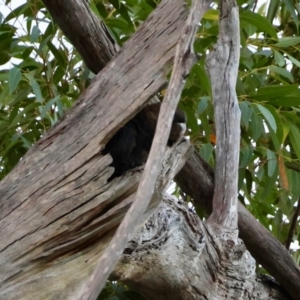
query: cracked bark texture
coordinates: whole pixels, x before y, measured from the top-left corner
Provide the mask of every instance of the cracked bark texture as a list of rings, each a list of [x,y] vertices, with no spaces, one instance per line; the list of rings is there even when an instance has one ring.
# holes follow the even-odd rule
[[[228,244],[226,252],[217,242],[217,238],[211,230],[200,221],[196,214],[189,209],[185,203],[172,196],[165,195],[163,200],[158,209],[130,242],[122,259],[111,276],[110,280],[120,280],[139,293],[147,299],[157,300],[206,299],[254,299],[258,300],[265,299],[271,300],[280,299],[289,299],[278,285],[271,277],[255,275],[255,261],[242,243],[236,245]]]
[[[0,184],[1,205],[0,210],[0,230],[1,234],[0,259],[0,298],[8,300],[13,299],[76,299],[84,287],[98,260],[128,208],[134,198],[141,171],[133,171],[126,174],[127,178],[120,177],[107,184],[107,180],[114,170],[109,166],[111,159],[109,155],[102,156],[101,151],[108,140],[124,123],[141,109],[151,97],[159,91],[166,81],[166,66],[174,56],[175,48],[182,27],[188,12],[183,3],[172,3],[165,1],[148,19],[134,36],[124,46],[122,50],[104,70],[95,77],[90,86],[80,97],[73,108],[66,114],[61,122],[55,126],[28,152],[14,169]],[[182,143],[174,153],[175,158],[166,165],[167,175],[160,181],[166,184],[176,169],[174,165],[180,166],[180,161],[188,149],[187,143]],[[165,185],[158,185],[154,198],[159,199]]]
[[[0,212],[1,244],[0,265],[0,299],[69,299],[75,299],[76,289],[80,289],[84,280],[91,272],[102,250],[107,244],[134,197],[133,193],[140,177],[139,171],[131,172],[126,180],[119,178],[111,189],[105,185],[104,181],[113,171],[106,167],[110,164],[110,157],[101,157],[99,150],[114,133],[147,102],[150,94],[154,95],[159,86],[165,86],[176,40],[180,33],[177,29],[182,27],[187,14],[184,0],[165,0],[139,31],[124,47],[125,54],[120,53],[93,82],[91,86],[61,123],[56,126],[33,148],[27,154],[19,164],[0,184],[1,205]],[[294,299],[298,299],[299,291],[300,272],[288,253],[270,233],[260,225],[250,213],[239,202],[239,222],[240,234],[254,257],[276,277]],[[213,170],[201,158],[195,150],[184,167],[175,179],[184,191],[193,197],[198,204],[210,209],[214,182]],[[138,76],[139,94],[127,89],[131,78],[122,72],[135,68],[136,58],[141,67],[135,71],[142,72],[143,76]],[[79,40],[85,38],[83,26],[91,27],[90,18],[85,15],[83,10],[82,20],[75,34],[73,30],[63,31],[70,36],[76,34]],[[91,43],[81,54],[85,62],[105,44]],[[109,56],[97,57],[91,62],[98,67],[93,70],[96,74],[110,60]],[[60,19],[66,19],[62,26],[77,26],[76,20],[69,22],[64,14],[68,9],[64,7],[56,16]],[[124,65],[114,66],[132,51],[134,55]],[[154,40],[148,35],[156,25],[160,37],[154,36]],[[149,55],[156,65],[152,62],[148,72],[145,58]],[[167,33],[159,30],[162,21],[166,21]],[[107,89],[100,91],[101,86],[105,86],[109,83],[109,95]],[[48,5],[56,5],[56,1],[47,1]],[[116,73],[110,78],[112,67]],[[143,35],[147,35],[149,39],[143,40]],[[265,281],[267,287],[271,281]],[[159,45],[159,50],[152,43]],[[103,75],[102,83],[98,82]],[[127,109],[118,114],[123,108]],[[283,295],[280,299],[287,299]]]
[[[174,115],[183,89],[185,84],[185,79],[191,68],[196,62],[196,56],[193,50],[195,36],[199,26],[199,20],[201,20],[204,14],[209,8],[210,4],[210,0],[204,1],[193,0],[187,19],[183,27],[180,31],[180,37],[176,46],[176,51],[172,73],[166,94],[161,105],[157,122],[156,130],[145,168],[136,193],[136,198],[122,221],[110,243],[103,253],[95,270],[82,293],[86,299],[91,300],[95,299],[105,285],[109,275],[114,269],[128,243],[137,229],[136,224],[141,224],[141,218],[144,213],[157,189],[156,183],[163,162],[164,154],[171,128]]]
[[[259,223],[241,203],[238,203],[238,218],[239,236],[243,239],[248,249],[257,262],[263,266],[288,292],[294,299],[298,299],[300,292],[300,270],[289,253],[275,237]],[[195,149],[183,168],[174,179],[184,192],[192,197],[197,205],[203,208],[207,213],[211,212],[214,183],[214,170],[203,160]],[[96,23],[90,20],[91,11],[81,8],[81,1],[72,1],[72,5],[79,5],[73,9],[80,11],[82,9],[82,15],[79,20],[70,18],[73,14],[68,9],[69,6],[64,6],[63,10],[57,10],[57,5],[62,5],[66,2],[43,0],[52,14],[53,12],[63,31],[71,41],[76,40],[81,41],[86,39],[85,32],[94,27]],[[108,46],[104,43],[99,43],[99,39],[92,39],[92,42],[80,52],[87,66],[92,56],[99,52],[108,52],[113,56],[112,48],[113,44]],[[93,66],[97,66],[93,72],[97,73],[108,63],[111,56],[101,56],[92,61]],[[185,0],[171,0],[176,5],[185,5]],[[106,35],[99,25],[94,32]],[[111,41],[111,37],[101,37],[102,39]],[[165,69],[166,74],[169,71],[169,64]],[[164,86],[168,83],[164,76]],[[71,29],[76,26],[76,32]],[[166,0],[161,4],[165,5]],[[157,9],[162,9],[161,5]],[[107,46],[108,49],[102,48]]]

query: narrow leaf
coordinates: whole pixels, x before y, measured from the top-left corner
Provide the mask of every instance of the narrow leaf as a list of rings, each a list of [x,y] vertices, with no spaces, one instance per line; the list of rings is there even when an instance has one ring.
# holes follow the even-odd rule
[[[284,48],[289,47],[293,45],[295,45],[299,43],[300,43],[300,37],[298,36],[294,37],[284,37],[280,38],[278,43],[277,43],[273,45],[280,48]]]
[[[35,94],[36,98],[37,101],[41,103],[43,102],[43,99],[40,88],[37,82],[34,78],[32,73],[28,73],[24,75],[29,79],[30,83],[31,86],[34,94]]]
[[[277,163],[275,154],[274,153],[274,152],[268,149],[267,148],[267,152],[268,168],[268,176],[271,177],[273,176],[271,175],[273,175],[276,168]]]
[[[267,122],[270,126],[273,131],[276,132],[277,128],[277,126],[275,120],[273,116],[268,109],[267,109],[263,106],[259,104],[256,104],[258,108],[266,120]]]
[[[32,43],[36,42],[40,34],[40,30],[39,30],[38,26],[34,25],[31,32],[30,37],[30,39],[31,43]]]
[[[209,160],[212,154],[213,150],[213,145],[212,147],[211,143],[206,143],[208,144],[203,144],[200,149],[199,152],[199,153],[204,160],[208,162],[209,162]]]
[[[288,57],[291,62],[297,66],[300,67],[300,61],[295,58],[292,56],[288,54],[287,55]]]
[[[253,110],[251,106],[250,106],[248,101],[244,101],[239,104],[239,105],[241,112],[241,121],[242,125],[243,125],[247,128],[248,128],[250,119],[251,119],[251,114],[252,116]]]
[[[276,62],[279,67],[281,67],[285,66],[285,60],[284,56],[280,53],[278,51],[274,50],[274,57]]]
[[[281,106],[285,107],[298,106],[300,105],[300,97],[298,96],[294,96],[296,97],[285,97],[276,99],[268,100],[266,101],[269,103],[273,105],[274,106]]]
[[[246,22],[256,27],[260,30],[267,33],[275,39],[277,40],[277,35],[276,31],[273,26],[267,19],[256,13],[255,13],[248,11],[243,11],[240,15],[241,20]]]
[[[56,102],[59,98],[59,96],[56,96],[56,97],[47,102],[47,103],[43,109],[42,108],[41,114],[41,118],[44,118],[46,114],[51,107],[52,105],[56,104]]]
[[[298,30],[299,24],[298,15],[297,17],[294,1],[290,0],[283,0],[283,1],[285,5],[285,6],[289,12],[292,17],[294,22],[296,26],[297,33],[299,32]],[[299,9],[299,5],[298,8]],[[299,10],[297,11],[299,12]]]
[[[13,67],[9,72],[9,82],[10,94],[12,94],[16,89],[21,79],[21,72],[19,68],[15,67]]]
[[[270,69],[271,71],[289,79],[289,81],[293,83],[294,82],[294,78],[292,74],[287,70],[285,68],[281,68],[276,66],[270,66]]]
[[[201,96],[200,101],[198,105],[198,113],[201,114],[204,112],[207,107],[208,103],[209,97],[202,97]]]
[[[241,154],[240,159],[239,168],[244,168],[251,162],[253,155],[253,151],[252,146],[246,145],[241,149]]]
[[[268,6],[267,16],[267,20],[268,19],[270,23],[273,23],[273,21],[277,13],[280,1],[281,0],[274,0],[270,1],[270,2]]]
[[[292,124],[290,124],[290,130],[289,134],[290,140],[296,155],[297,155],[298,159],[300,159],[300,133],[298,127],[297,127]]]
[[[254,110],[252,115],[251,118],[251,125],[252,137],[254,141],[257,141],[258,139],[261,135],[263,131],[263,123],[262,118],[258,115],[257,111]]]
[[[289,190],[289,187],[288,180],[284,163],[284,161],[282,153],[280,152],[278,156],[278,160],[279,172],[280,180],[282,188],[286,190]]]
[[[297,84],[292,84],[294,85],[285,85],[287,86],[281,85],[275,85],[263,87],[258,89],[256,93],[252,93],[251,96],[252,98],[260,100],[274,100],[274,99],[290,97],[295,96],[300,96],[300,91]]]

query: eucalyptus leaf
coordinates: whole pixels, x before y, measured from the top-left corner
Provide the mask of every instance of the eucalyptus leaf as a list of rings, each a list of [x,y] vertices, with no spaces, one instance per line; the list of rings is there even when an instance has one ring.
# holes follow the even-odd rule
[[[274,152],[268,149],[267,148],[267,152],[268,168],[268,176],[271,177],[272,177],[275,171],[277,164],[276,156],[275,156]]]
[[[210,159],[213,152],[213,145],[212,147],[211,143],[207,143],[202,145],[199,151],[199,153],[204,160],[208,162],[209,162]]]
[[[19,68],[15,67],[9,71],[9,82],[10,94],[12,94],[16,89],[21,79],[21,72]]]
[[[292,46],[300,43],[300,37],[296,36],[294,37],[283,37],[279,39],[278,43],[277,43],[273,45],[279,48],[284,48]]]
[[[240,19],[256,27],[260,30],[266,32],[275,39],[277,39],[277,35],[276,31],[273,26],[267,19],[256,13],[249,11],[242,11],[244,12],[240,13]]]
[[[273,116],[267,108],[259,104],[256,105],[260,111],[271,128],[275,133],[277,129],[277,127],[276,122]]]
[[[279,67],[283,67],[285,64],[285,59],[283,55],[279,52],[275,50],[274,51],[274,57],[276,62]]]

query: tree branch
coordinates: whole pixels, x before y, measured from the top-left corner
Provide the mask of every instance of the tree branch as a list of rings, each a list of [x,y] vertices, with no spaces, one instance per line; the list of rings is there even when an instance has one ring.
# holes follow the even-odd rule
[[[278,299],[291,299],[269,276],[264,278],[259,274],[255,274],[255,262],[248,253],[241,257],[241,252],[232,252],[227,261],[220,263],[220,252],[215,250],[214,244],[204,225],[195,213],[191,211],[186,203],[165,193],[163,201],[159,205],[159,209],[153,213],[145,225],[141,227],[128,245],[125,253],[110,277],[111,280],[120,280],[132,289],[142,295],[145,299],[158,300],[207,299],[263,299],[273,300]],[[230,276],[226,273],[229,268]],[[227,267],[222,269],[222,265]]]
[[[59,123],[55,126],[29,150],[19,163],[0,183],[0,231],[1,237],[0,254],[0,298],[8,300],[15,299],[75,299],[86,285],[86,280],[93,272],[98,260],[131,202],[141,173],[133,170],[107,184],[107,180],[113,172],[110,155],[101,156],[101,150],[112,135],[141,109],[167,82],[167,72],[169,63],[174,58],[175,50],[180,34],[176,28],[182,28],[187,15],[187,10],[182,1],[163,1],[148,19],[124,46],[122,50],[101,74],[96,75],[91,84]]]
[[[291,242],[292,242],[294,232],[297,225],[297,221],[300,213],[300,199],[298,199],[298,203],[292,219],[289,231],[288,236],[286,243],[286,249],[289,250]]]
[[[216,157],[215,180],[213,203],[213,211],[208,222],[219,224],[223,228],[229,228],[236,231],[237,227],[237,195],[239,154],[240,132],[240,112],[237,98],[235,90],[239,61],[240,36],[238,7],[234,0],[221,1],[219,29],[219,36],[213,50],[207,58],[206,65],[211,81],[217,139],[216,146]],[[237,239],[237,231],[235,235]]]
[[[106,65],[119,50],[119,47],[109,33],[104,22],[95,16],[93,12],[89,9],[87,1],[77,0],[43,0],[53,19],[59,26],[65,35],[69,38],[71,42],[83,58],[85,63],[90,70],[96,74]],[[62,14],[68,17],[61,18]],[[91,49],[95,49],[92,52]]]
[[[289,253],[277,239],[253,217],[253,215],[238,201],[238,220],[239,236],[244,242],[248,250],[258,263],[262,265],[285,289],[294,300],[298,300],[300,292],[300,270],[299,268]],[[195,149],[194,152],[188,160],[185,165],[175,178],[175,180],[184,192],[192,197],[197,205],[204,209],[209,214],[212,210],[212,196],[214,184],[214,176],[213,169],[200,156]]]
[[[260,224],[243,205],[239,202],[239,227],[240,235],[252,255],[288,292],[294,299],[298,299],[300,292],[300,270],[288,252],[275,237]],[[30,191],[38,191],[37,183],[44,178],[39,171],[45,169],[51,176],[54,185],[56,178],[62,175],[54,171],[67,158],[66,153],[62,159],[61,148],[51,144],[56,134],[62,133],[63,127],[56,127],[49,132],[49,146],[52,150],[43,154],[45,147],[36,146],[37,153],[34,149],[27,154],[19,164],[0,184],[0,192],[2,196],[0,206],[0,222],[3,222],[4,213],[13,214],[13,210],[19,206],[30,195]],[[213,189],[214,185],[214,171],[199,155],[195,149],[194,152],[188,160],[186,164],[176,177],[176,181],[183,191],[191,196],[197,204],[204,208],[207,212],[211,211]],[[70,28],[63,31],[72,42],[77,36],[79,45],[75,44],[77,49],[86,37],[85,33],[89,31],[89,27],[94,26],[92,20],[88,17],[90,10],[82,9],[83,14],[79,19],[72,19],[73,14],[66,13],[68,8],[63,8],[57,11],[56,19],[58,23]],[[108,49],[100,50],[102,45],[95,43],[94,35],[101,32],[101,27],[98,21],[91,37],[92,43],[82,45],[86,51],[80,52],[84,61],[94,73],[98,73],[109,58],[101,60],[102,51],[110,53]],[[78,1],[56,1],[44,0],[51,12],[50,4],[56,7],[68,5],[83,5]],[[181,28],[185,17],[183,10],[178,8],[177,22],[173,23],[176,28]],[[17,238],[22,238],[22,231],[16,231],[16,220],[10,234],[8,241],[17,233]],[[133,110],[127,110],[126,116],[122,115],[122,124],[132,116],[137,108],[136,105]],[[156,72],[153,78],[161,77],[161,84],[166,84],[166,78]],[[178,3],[185,4],[184,0],[172,0],[172,5],[177,8]],[[77,151],[75,142],[69,149],[72,155]],[[52,283],[49,278],[45,284],[45,289],[38,289],[43,291]],[[32,193],[35,198],[41,195],[44,200],[45,198],[40,190],[38,194]],[[76,122],[70,126],[80,130],[80,126]],[[70,200],[73,209],[77,206],[76,202],[72,199]],[[24,210],[19,214],[23,219],[27,218]],[[160,43],[160,47],[171,42],[166,40]],[[101,108],[96,105],[90,105],[99,112]],[[45,217],[41,219],[35,218],[44,225]],[[91,63],[95,69],[88,64],[88,60],[93,57]],[[153,20],[152,26],[156,26],[159,21]],[[39,166],[40,154],[44,163]],[[37,172],[32,172],[32,168],[36,165]],[[53,166],[53,170],[46,169],[46,166]],[[81,272],[74,275],[79,277],[83,272],[82,267]],[[28,244],[24,244],[25,250],[30,248]],[[71,29],[78,24],[76,32]],[[74,133],[66,135],[65,141]],[[98,181],[95,189],[101,188]],[[78,115],[79,117],[87,112],[83,111]],[[46,182],[39,182],[47,188]],[[24,252],[22,247],[19,247],[20,253]],[[5,251],[1,257],[5,259]],[[21,294],[22,290],[19,286],[18,290]],[[21,195],[17,193],[18,190],[22,191]],[[38,200],[37,208],[41,207]],[[75,6],[73,12],[79,8]],[[42,234],[48,229],[46,226]],[[114,126],[114,132],[118,129]],[[97,37],[97,41],[102,40]],[[24,168],[20,165],[24,164]],[[49,191],[51,196],[51,188]],[[15,218],[19,222],[18,217]]]
[[[169,86],[164,100],[162,104],[159,116],[156,133],[140,184],[138,189],[136,198],[126,215],[109,245],[106,249],[100,260],[98,265],[82,295],[84,295],[82,299],[89,295],[88,299],[92,300],[96,298],[99,293],[104,286],[109,275],[113,270],[116,265],[129,241],[138,228],[136,225],[140,223],[143,214],[149,204],[152,197],[156,190],[155,186],[157,179],[163,160],[163,155],[170,132],[172,121],[184,84],[184,80],[188,74],[191,68],[196,61],[193,49],[195,35],[199,25],[200,20],[209,7],[211,1],[200,1],[194,0],[187,20],[182,32],[181,37],[177,45],[174,66]]]

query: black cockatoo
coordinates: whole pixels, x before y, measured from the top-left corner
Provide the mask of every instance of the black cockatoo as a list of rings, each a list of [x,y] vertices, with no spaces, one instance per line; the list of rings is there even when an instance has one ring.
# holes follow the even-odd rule
[[[123,174],[128,170],[142,165],[146,162],[152,143],[154,136],[161,103],[155,103],[147,106],[132,119],[128,122],[110,139],[102,153],[105,154],[109,153],[113,159],[112,165],[115,170],[113,174],[109,179],[110,182],[114,178]],[[186,116],[181,110],[177,109],[173,119],[171,130],[167,144],[168,146],[172,146],[180,137],[182,137],[186,127]]]

